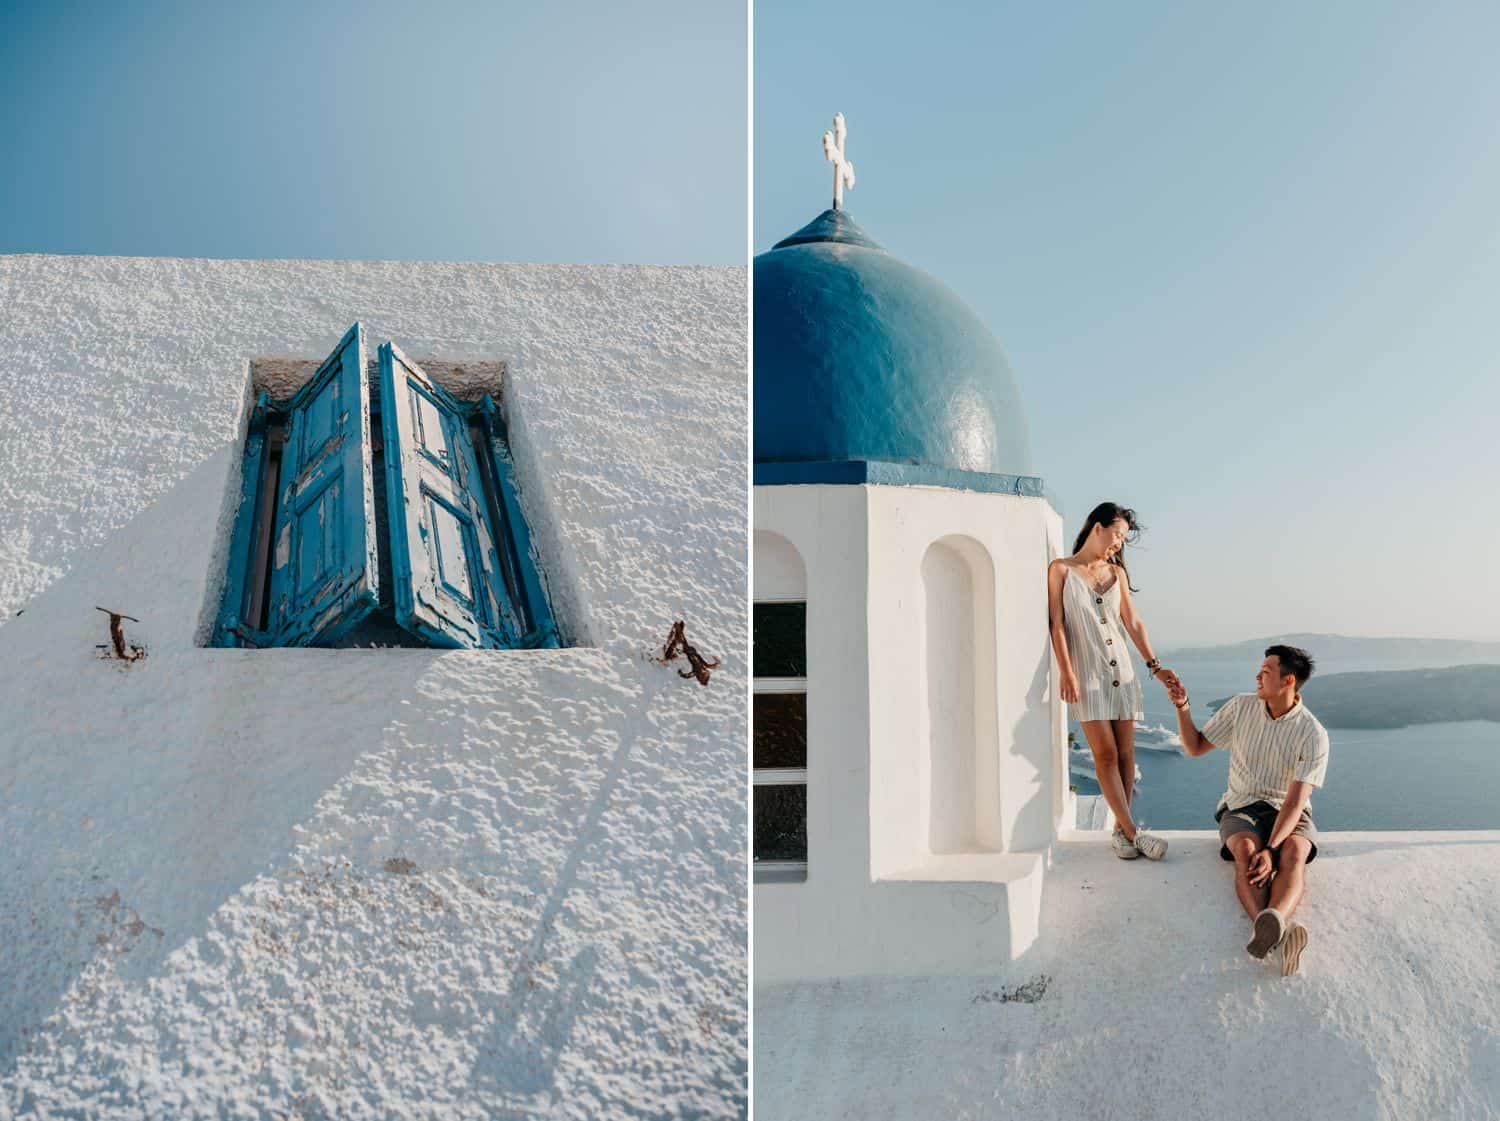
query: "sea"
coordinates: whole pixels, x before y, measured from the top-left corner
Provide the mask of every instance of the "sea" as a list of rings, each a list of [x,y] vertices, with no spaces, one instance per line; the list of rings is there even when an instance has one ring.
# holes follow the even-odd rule
[[[1500,722],[1453,722],[1374,730],[1329,728],[1330,756],[1325,785],[1312,795],[1311,810],[1319,829],[1340,830],[1500,829]],[[1136,665],[1143,678],[1144,719],[1137,724],[1136,753],[1140,775],[1132,807],[1137,820],[1157,829],[1214,829],[1213,814],[1227,783],[1227,754],[1219,749],[1194,759],[1183,755],[1174,711],[1164,689]],[[1210,714],[1209,703],[1233,694],[1254,691],[1254,676],[1261,659],[1253,652],[1230,657],[1181,651],[1162,655],[1188,687],[1200,729]],[[1434,660],[1430,654],[1408,659],[1384,653],[1377,659],[1349,657],[1337,662],[1319,660],[1319,673],[1425,668],[1462,663]],[[1090,754],[1080,727],[1073,725],[1077,747],[1070,753],[1072,780],[1080,794],[1099,794]]]

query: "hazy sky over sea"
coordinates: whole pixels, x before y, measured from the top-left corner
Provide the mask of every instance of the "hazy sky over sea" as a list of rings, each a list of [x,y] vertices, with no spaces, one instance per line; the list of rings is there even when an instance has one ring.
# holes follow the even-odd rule
[[[743,0],[643,0],[634,4],[338,0],[258,0],[254,3],[50,1],[0,4],[0,143],[7,165],[0,182],[0,251],[224,257],[304,257],[737,264],[744,260],[746,196],[747,16]]]
[[[1140,608],[1161,643],[1233,640],[1282,630],[1500,638],[1500,525],[1495,494],[1500,475],[1500,69],[1494,65],[1500,7],[1337,2],[1312,5],[1060,4],[933,6],[873,2],[855,7],[756,0],[754,244],[758,252],[829,205],[831,178],[819,141],[835,110],[846,114],[858,185],[846,198],[847,210],[888,249],[947,280],[997,333],[1014,367],[1028,411],[1036,468],[1063,502],[1068,545],[1087,509],[1104,497],[1136,506],[1149,529],[1133,560]]]

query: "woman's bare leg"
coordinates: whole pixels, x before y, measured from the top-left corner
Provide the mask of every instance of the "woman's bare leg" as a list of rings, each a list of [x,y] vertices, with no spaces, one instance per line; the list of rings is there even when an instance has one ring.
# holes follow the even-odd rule
[[[1127,804],[1133,803],[1133,791],[1136,767],[1134,749],[1135,722],[1131,720],[1112,720],[1111,724],[1117,749],[1119,773]]]
[[[1133,841],[1136,831],[1129,809],[1128,796],[1120,780],[1119,753],[1111,723],[1107,720],[1092,720],[1080,722],[1092,753],[1101,793],[1115,817],[1117,825],[1123,830],[1127,838]]]

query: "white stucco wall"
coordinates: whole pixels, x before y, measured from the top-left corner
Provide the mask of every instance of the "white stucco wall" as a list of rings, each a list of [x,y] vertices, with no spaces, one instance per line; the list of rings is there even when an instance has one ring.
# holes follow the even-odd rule
[[[161,260],[0,256],[0,961],[0,1115],[265,1116],[639,1117],[742,1116],[746,1050],[744,854],[745,633],[745,274],[743,269]],[[563,623],[586,647],[553,652],[221,651],[194,645],[214,607],[252,357],[324,355],[353,320],[412,354],[506,362],[506,403],[520,487]],[[678,617],[704,653],[724,660],[707,689],[650,660]],[[106,623],[95,604],[138,616],[125,630],[149,655],[129,668],[97,658]]]
[[[927,864],[928,834],[910,791],[922,788],[920,750],[930,736],[920,682],[934,668],[957,670],[953,658],[936,651],[936,665],[928,666],[922,564],[933,545],[958,539],[992,571],[993,589],[985,601],[994,616],[994,650],[974,662],[992,675],[982,693],[993,706],[991,743],[1000,760],[994,802],[998,804],[999,852],[1044,850],[1055,834],[1050,776],[1060,749],[1051,734],[1053,711],[1060,703],[1049,688],[1051,654],[1047,625],[1045,569],[1060,547],[1061,522],[1045,500],[922,487],[870,487],[869,493],[869,628],[871,657],[872,741],[871,819],[883,823],[871,852],[871,871],[882,877]]]
[[[755,531],[775,533],[797,550],[806,569],[808,646],[808,875],[802,883],[755,884],[756,981],[975,969],[1009,961],[1035,941],[1045,863],[1063,804],[1056,790],[1066,765],[1060,706],[1049,690],[1045,569],[1060,548],[1061,520],[1043,500],[920,487],[770,486],[754,488]],[[970,690],[991,707],[967,727],[989,729],[971,774],[994,785],[976,805],[991,807],[965,851],[933,852],[933,813],[952,812],[953,804],[931,797],[933,774],[923,754],[931,738],[924,561],[933,545],[962,538],[962,548],[993,566],[992,589],[974,600],[993,615],[994,653],[972,660],[990,678]],[[782,598],[785,564],[779,559],[763,573],[757,559],[755,598]]]

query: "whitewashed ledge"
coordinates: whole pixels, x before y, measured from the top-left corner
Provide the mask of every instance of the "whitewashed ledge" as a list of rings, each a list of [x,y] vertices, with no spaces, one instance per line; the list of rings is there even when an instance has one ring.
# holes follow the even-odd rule
[[[1103,831],[1111,831],[1114,823],[1114,816],[1102,795],[1075,795],[1075,817],[1076,825],[1079,830]]]
[[[1101,833],[1074,832],[1056,846],[1043,897],[1040,940],[1024,957],[996,973],[756,985],[754,1009],[754,1105],[757,1121],[792,1121],[805,1118],[894,1119],[1070,1118],[1075,1121],[1280,1116],[1344,1119],[1438,1117],[1451,1121],[1500,1117],[1500,832],[1325,832],[1299,917],[1312,932],[1300,975],[1287,980],[1243,952],[1248,930],[1212,832],[1166,831],[1172,849],[1162,863],[1118,861]]]

